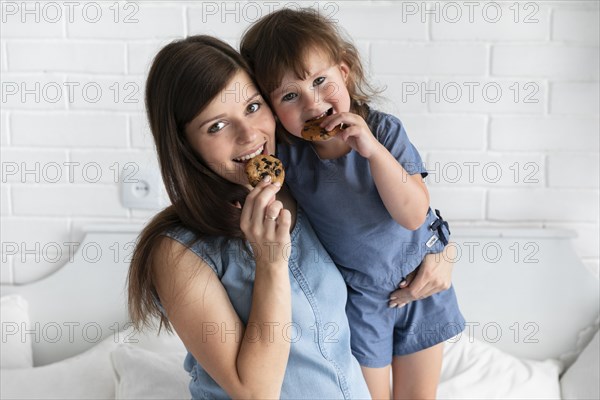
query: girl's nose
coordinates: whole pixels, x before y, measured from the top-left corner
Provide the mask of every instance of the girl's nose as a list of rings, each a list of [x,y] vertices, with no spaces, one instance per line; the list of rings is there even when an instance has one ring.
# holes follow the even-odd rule
[[[315,88],[312,88],[308,89],[302,94],[304,107],[308,110],[310,110],[317,107],[320,103],[321,102],[320,95],[319,91]]]

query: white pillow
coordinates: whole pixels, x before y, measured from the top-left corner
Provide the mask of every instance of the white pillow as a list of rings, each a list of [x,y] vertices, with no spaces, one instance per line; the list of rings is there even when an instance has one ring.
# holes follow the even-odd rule
[[[440,382],[437,395],[441,399],[560,399],[559,375],[563,365],[556,360],[540,361],[521,359],[506,353],[487,343],[471,338],[464,334],[454,342],[450,340],[445,343],[443,364]]]
[[[170,333],[163,329],[159,335],[156,329],[147,329],[141,332],[133,330],[133,327],[123,331],[123,336],[127,338],[124,342],[143,349],[154,352],[162,353],[187,352],[184,345],[179,337],[175,332]]]
[[[139,346],[119,345],[117,349],[112,352],[111,356],[114,369],[116,385],[116,399],[189,399],[191,395],[188,388],[190,376],[183,368],[183,362],[187,352],[178,352],[158,353],[145,350]]]
[[[599,356],[600,352],[599,336],[599,332],[596,332],[595,336],[579,356],[575,362],[563,375],[560,381],[563,399],[600,399],[600,384],[599,380],[600,372],[600,360]]]
[[[114,399],[115,389],[112,367],[110,359],[110,352],[116,348],[118,344],[112,335],[81,354],[61,361],[40,367],[20,369],[3,370],[0,398],[7,399]]]
[[[2,330],[2,339],[0,345],[0,368],[4,369],[17,368],[28,368],[33,366],[32,346],[30,341],[22,339],[22,334],[25,330],[30,329],[29,324],[28,303],[24,298],[16,294],[0,297],[0,318]]]

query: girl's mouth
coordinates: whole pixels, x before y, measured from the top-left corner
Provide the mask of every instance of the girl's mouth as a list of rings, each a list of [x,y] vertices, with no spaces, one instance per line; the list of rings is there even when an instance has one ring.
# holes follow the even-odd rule
[[[305,123],[308,123],[325,117],[333,114],[333,108],[331,108],[329,109],[323,113],[306,121]]]

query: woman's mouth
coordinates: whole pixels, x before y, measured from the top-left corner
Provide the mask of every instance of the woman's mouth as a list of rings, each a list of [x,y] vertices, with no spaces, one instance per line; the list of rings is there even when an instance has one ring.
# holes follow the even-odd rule
[[[244,163],[251,159],[251,158],[263,153],[264,150],[266,146],[264,145],[267,143],[263,143],[263,145],[261,146],[255,151],[249,154],[247,154],[237,158],[234,158],[233,161],[240,163]]]

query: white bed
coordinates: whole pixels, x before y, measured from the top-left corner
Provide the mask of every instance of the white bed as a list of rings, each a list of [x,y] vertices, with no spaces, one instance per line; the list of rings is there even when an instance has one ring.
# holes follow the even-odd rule
[[[599,282],[579,261],[571,246],[569,231],[517,229],[519,230],[457,229],[452,233],[460,254],[454,272],[454,283],[462,310],[468,323],[468,329],[447,343],[438,398],[599,398],[598,323]],[[128,260],[139,226],[95,226],[87,229],[85,239],[71,262],[46,279],[23,286],[2,286],[2,363],[1,398],[91,398],[98,399],[131,398],[188,398],[187,383],[189,378],[182,368],[185,349],[176,336],[134,333],[128,325],[125,304],[125,282]]]

